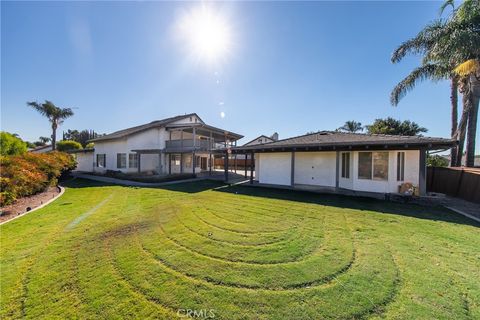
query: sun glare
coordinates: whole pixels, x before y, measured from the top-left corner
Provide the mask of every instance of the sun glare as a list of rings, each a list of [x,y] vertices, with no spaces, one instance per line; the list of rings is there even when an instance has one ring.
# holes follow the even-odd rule
[[[188,12],[183,15],[180,20],[180,30],[181,36],[191,54],[200,59],[210,62],[215,62],[221,59],[224,59],[230,48],[231,40],[230,28],[227,22],[219,13],[204,5],[204,6]]]

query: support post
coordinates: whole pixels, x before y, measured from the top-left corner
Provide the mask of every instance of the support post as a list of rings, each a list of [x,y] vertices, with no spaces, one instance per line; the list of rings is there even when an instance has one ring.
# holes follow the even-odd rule
[[[338,189],[339,187],[339,183],[340,165],[340,153],[338,150],[336,153],[336,171],[335,184],[335,188]]]
[[[182,158],[184,158],[182,153],[180,153],[180,173],[183,173],[184,163],[184,159]]]
[[[138,157],[138,173],[142,172],[141,171],[141,153],[137,153]]]
[[[228,150],[225,151],[224,166],[225,182],[228,182],[228,160],[229,156],[228,154]]]
[[[234,171],[236,175],[237,172],[237,154],[235,154],[234,159]]]
[[[291,156],[291,183],[290,181],[291,187],[294,187],[294,183],[295,169],[295,151],[292,151]]]
[[[197,128],[193,127],[193,147],[195,151],[196,145],[196,129]]]
[[[212,173],[212,154],[210,151],[209,158],[209,174],[211,177]]]
[[[419,152],[420,152],[419,159],[419,195],[424,196],[422,195],[426,195],[426,149],[420,149]]]
[[[193,175],[195,175],[196,171],[196,164],[195,157],[196,159],[195,154],[195,152],[192,152],[192,163],[193,171]]]
[[[248,169],[247,165],[248,155],[247,153],[243,154],[245,155],[244,164],[244,172],[245,170],[244,175],[246,179],[247,177],[247,167]]]
[[[252,151],[251,155],[250,170],[250,184],[253,184],[254,176],[253,178],[254,164],[254,154]]]
[[[171,174],[171,159],[172,161],[171,157],[171,153],[169,154],[168,155],[168,172],[170,176]]]

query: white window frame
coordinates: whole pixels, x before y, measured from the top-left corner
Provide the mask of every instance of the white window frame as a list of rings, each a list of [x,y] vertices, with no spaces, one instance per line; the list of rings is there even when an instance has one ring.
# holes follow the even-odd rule
[[[359,151],[358,164],[358,169],[357,176],[359,180],[369,180],[384,181],[388,181],[389,177],[389,152],[387,151],[361,151],[360,153]],[[371,157],[371,164],[370,177],[360,177],[360,154],[362,154],[363,153],[367,153],[371,154],[370,159]],[[375,155],[379,155],[377,154],[385,154],[387,155],[386,162],[386,177],[384,178],[376,176],[375,175],[375,166],[377,161],[375,161]]]
[[[122,169],[127,168],[127,158],[126,153],[117,153],[116,159],[117,161],[117,168]]]
[[[404,181],[405,175],[405,152],[398,152],[397,155],[397,181]]]
[[[135,153],[129,153],[128,157],[128,167],[131,168],[138,168],[138,158],[139,154]]]
[[[350,157],[350,152],[342,152],[341,155],[341,178],[348,179],[350,179],[350,161],[351,155]]]
[[[101,168],[106,168],[106,154],[96,154],[96,167]],[[100,165],[101,162],[103,162],[103,165]],[[104,161],[99,161],[101,159]]]

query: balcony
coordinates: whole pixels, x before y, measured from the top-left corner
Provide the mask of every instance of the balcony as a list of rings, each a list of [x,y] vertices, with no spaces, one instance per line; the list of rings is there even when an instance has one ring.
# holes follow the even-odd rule
[[[177,140],[166,140],[166,152],[178,152],[201,151],[208,151],[217,149],[224,148],[224,143],[216,143],[218,142],[213,143],[209,140],[201,139],[197,139],[194,147],[194,139],[179,139]]]

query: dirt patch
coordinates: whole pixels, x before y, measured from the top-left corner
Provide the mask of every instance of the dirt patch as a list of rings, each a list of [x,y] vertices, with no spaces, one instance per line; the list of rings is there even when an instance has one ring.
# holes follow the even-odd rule
[[[4,207],[0,207],[0,223],[11,219],[30,211],[43,204],[55,197],[60,193],[60,189],[57,187],[50,187],[43,192],[30,196],[19,199],[14,203]]]

